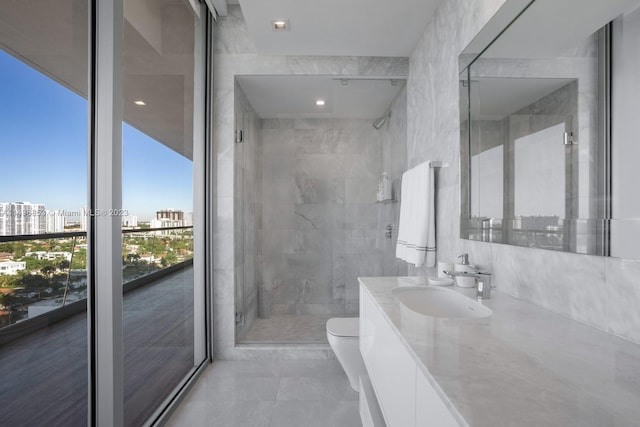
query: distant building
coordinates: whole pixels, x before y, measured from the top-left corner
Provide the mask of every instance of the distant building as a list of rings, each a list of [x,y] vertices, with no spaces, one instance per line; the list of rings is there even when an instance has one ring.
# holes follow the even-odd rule
[[[87,227],[89,210],[86,206],[81,210],[80,221],[80,231],[87,231]]]
[[[193,212],[187,212],[186,214],[185,212],[184,222],[183,226],[193,226]]]
[[[44,234],[46,231],[46,212],[44,204],[34,204],[27,202],[17,202],[13,203],[0,203],[0,235],[15,235]]]
[[[161,228],[165,228],[182,227],[184,220],[175,220],[164,218],[162,219],[152,219],[150,222],[150,229]],[[165,231],[156,231],[155,234],[158,235],[166,235],[175,234],[175,230],[167,230]]]
[[[147,254],[142,254],[140,255],[140,259],[141,261],[145,261],[151,264],[156,262],[156,259],[154,255],[153,254],[145,253]]]
[[[66,223],[66,218],[63,210],[46,210],[46,233],[59,233],[64,232],[65,227]]]
[[[166,210],[157,211],[156,214],[156,219],[160,220],[163,219],[167,219],[177,221],[183,221],[184,219],[184,212],[181,210],[166,209]]]
[[[34,252],[27,252],[24,256],[34,257],[39,260],[46,260],[53,261],[57,259],[65,259],[70,262],[72,255],[70,252],[63,251],[59,252],[36,251]]]
[[[137,227],[138,225],[138,217],[135,215],[125,215],[127,216],[122,216],[122,226],[125,227]]]
[[[0,275],[15,275],[18,271],[26,269],[26,262],[10,261],[2,261],[0,264]]]

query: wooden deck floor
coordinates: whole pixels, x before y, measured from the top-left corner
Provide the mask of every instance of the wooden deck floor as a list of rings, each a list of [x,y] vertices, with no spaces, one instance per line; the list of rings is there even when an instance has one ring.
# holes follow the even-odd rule
[[[193,366],[193,269],[190,267],[125,295],[123,320],[124,338],[125,398],[125,426],[137,426],[142,424]],[[10,426],[87,426],[87,318],[84,314],[72,317],[0,347],[0,400],[4,409],[0,417],[0,424]]]

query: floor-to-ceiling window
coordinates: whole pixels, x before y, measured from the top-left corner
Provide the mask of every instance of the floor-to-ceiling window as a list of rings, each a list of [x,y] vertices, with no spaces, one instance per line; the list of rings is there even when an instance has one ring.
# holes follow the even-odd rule
[[[89,9],[87,0],[59,0],[48,1],[0,1],[0,400],[4,409],[0,425],[86,425],[88,409],[87,332],[86,302],[87,290],[86,259],[86,225],[82,215],[87,203],[87,141]]]
[[[205,20],[209,11],[197,1],[153,0],[98,2],[94,0],[0,1],[0,270],[0,397],[4,406],[1,425],[141,425],[161,420],[166,407],[207,358],[205,330],[205,231],[204,214],[205,174]]]
[[[125,425],[138,425],[150,416],[156,408],[194,367],[194,232],[194,127],[202,125],[194,120],[195,73],[202,56],[201,45],[195,43],[200,10],[181,0],[125,2],[124,17],[123,110],[124,116],[122,162],[123,212],[131,222],[123,231],[123,273],[125,282],[146,281],[147,275],[160,277],[155,284],[132,291],[130,299],[125,296],[123,308]]]

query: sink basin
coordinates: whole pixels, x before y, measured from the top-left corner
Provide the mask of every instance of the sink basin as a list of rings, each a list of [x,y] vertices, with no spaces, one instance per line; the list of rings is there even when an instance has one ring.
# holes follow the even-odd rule
[[[452,290],[433,287],[398,287],[392,289],[392,293],[402,305],[414,312],[425,316],[441,318],[460,319],[477,319],[490,316],[493,312],[487,307],[478,303],[474,300]]]

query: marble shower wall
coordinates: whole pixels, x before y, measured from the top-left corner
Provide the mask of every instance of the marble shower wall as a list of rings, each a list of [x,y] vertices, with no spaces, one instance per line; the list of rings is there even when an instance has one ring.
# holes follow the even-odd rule
[[[234,93],[234,113],[235,129],[242,130],[244,142],[235,144],[234,169],[234,201],[234,212],[239,213],[238,220],[234,224],[235,229],[234,236],[234,277],[236,285],[234,294],[235,304],[235,313],[241,313],[242,321],[236,326],[236,336],[241,337],[252,324],[258,313],[258,291],[260,282],[262,261],[260,248],[262,244],[261,214],[262,188],[259,181],[262,169],[262,137],[261,122],[238,83],[236,83]]]
[[[245,21],[239,6],[230,5],[228,9],[228,17],[222,17],[216,22],[214,34],[214,87],[213,114],[215,170],[215,198],[213,268],[214,356],[219,359],[238,359],[276,357],[333,357],[331,350],[275,348],[249,349],[236,347],[234,312],[235,308],[235,251],[234,224],[240,219],[234,209],[234,195],[236,190],[234,179],[234,164],[236,156],[234,142],[234,92],[235,76],[246,74],[279,75],[326,75],[349,76],[407,76],[409,67],[407,58],[359,57],[259,56],[248,35]]]
[[[451,262],[462,252],[469,252],[471,261],[494,273],[494,283],[502,291],[534,303],[571,318],[636,342],[640,342],[640,262],[463,240],[459,238],[460,188],[458,89],[458,55],[502,4],[505,0],[445,0],[429,24],[410,58],[410,74],[407,86],[408,106],[408,151],[407,156],[409,168],[427,159],[436,159],[450,164],[438,172],[437,207],[437,233],[438,259]],[[410,267],[410,274],[433,274],[433,271]]]
[[[374,202],[382,171],[382,136],[373,128],[371,120],[294,119],[288,120],[265,120],[263,126],[263,227],[264,239],[262,248],[264,281],[271,294],[273,314],[358,315],[358,275],[382,275],[387,265],[394,262],[385,258],[384,228],[378,219],[384,206]]]
[[[407,262],[395,258],[395,253],[398,231],[400,205],[399,201],[401,197],[400,191],[402,174],[407,170],[407,93],[405,84],[390,106],[390,118],[379,131],[382,139],[383,161],[383,171],[388,173],[392,180],[393,188],[393,196],[397,203],[393,203],[380,205],[379,216],[379,223],[383,228],[392,224],[392,239],[385,239],[381,234],[377,235],[378,243],[382,238],[385,257],[385,262],[383,266],[383,276],[407,276]]]

